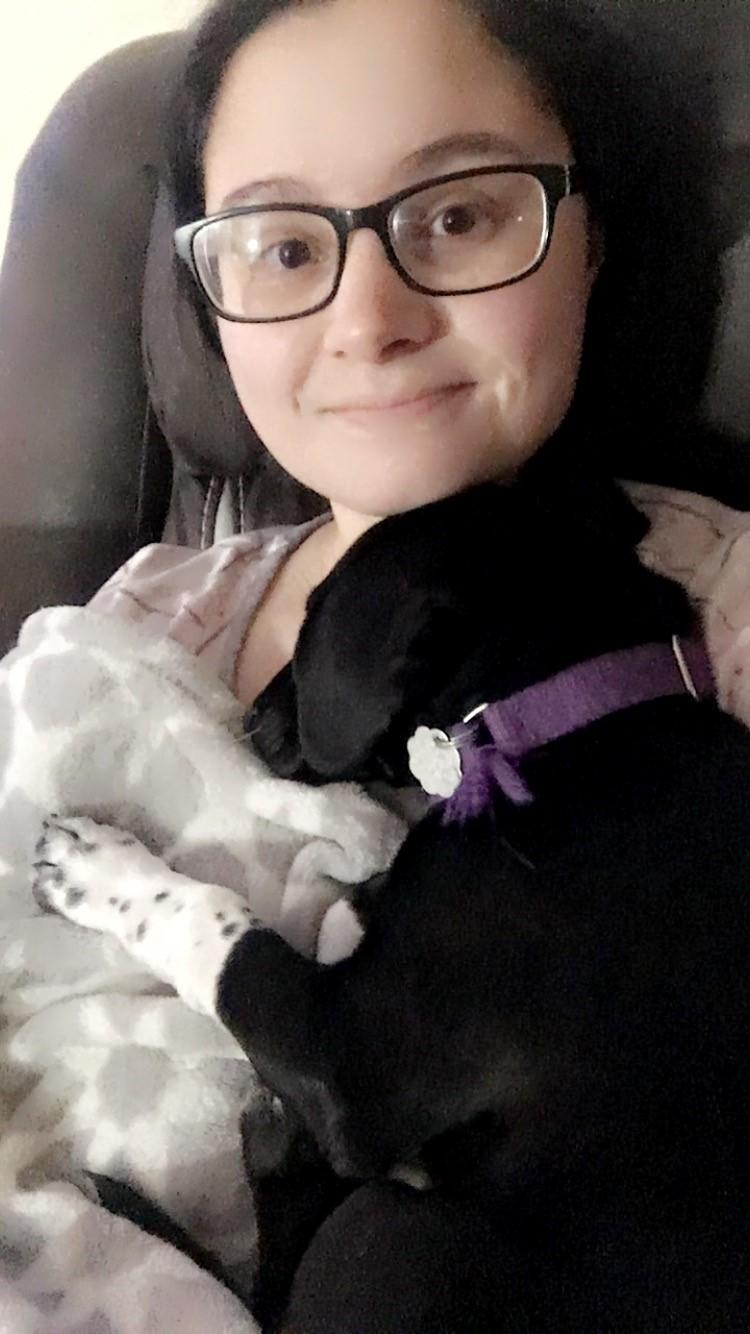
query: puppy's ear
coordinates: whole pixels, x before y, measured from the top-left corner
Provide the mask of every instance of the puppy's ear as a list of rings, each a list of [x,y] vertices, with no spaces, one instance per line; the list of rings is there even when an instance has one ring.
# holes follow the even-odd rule
[[[397,714],[403,701],[402,673],[382,642],[374,646],[364,627],[347,614],[346,598],[330,595],[306,617],[293,662],[282,669],[259,696],[244,718],[244,729],[255,751],[278,777],[314,784],[367,776],[367,760]]]
[[[257,754],[266,762],[273,773],[280,777],[313,783],[320,781],[304,762],[301,751],[297,717],[297,697],[292,665],[288,664],[271,681],[244,717],[244,730]]]
[[[397,576],[381,581],[373,569],[369,595],[342,571],[342,587],[332,586],[328,595],[310,612],[303,629],[294,662],[300,747],[303,762],[324,779],[365,779],[380,775],[376,755],[387,735],[416,702],[429,698],[434,684],[451,670],[462,636],[449,634],[445,621],[453,612],[423,590],[408,590],[405,583],[399,597]]]
[[[282,669],[261,694],[245,716],[244,728],[255,750],[277,776],[313,784],[384,776],[373,758],[379,744],[412,701],[423,699],[455,664],[463,640],[453,608],[440,604],[437,596],[422,589],[410,590],[395,566],[384,572],[376,562],[340,568],[312,594],[292,664]]]

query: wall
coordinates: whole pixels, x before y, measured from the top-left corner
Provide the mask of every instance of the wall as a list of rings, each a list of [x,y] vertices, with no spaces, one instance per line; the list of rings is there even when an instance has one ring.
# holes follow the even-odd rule
[[[143,36],[184,26],[205,6],[206,0],[103,0],[0,0],[4,12],[0,48],[0,257],[4,250],[17,168],[56,101],[77,76],[107,52]]]

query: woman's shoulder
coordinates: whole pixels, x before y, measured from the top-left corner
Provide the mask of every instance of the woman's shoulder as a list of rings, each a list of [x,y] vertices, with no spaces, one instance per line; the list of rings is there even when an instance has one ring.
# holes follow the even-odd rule
[[[623,482],[623,486],[635,505],[649,518],[651,527],[640,548],[641,555],[663,573],[690,583],[696,593],[703,591],[708,583],[712,583],[718,569],[724,567],[728,556],[735,547],[750,531],[750,513],[734,509],[711,497],[655,484],[638,482]]]
[[[94,610],[141,623],[157,636],[170,636],[197,655],[213,659],[221,656],[221,633],[227,633],[239,617],[249,619],[280,565],[327,516],[300,525],[275,527],[226,538],[203,550],[162,543],[146,545],[125,562],[95,594],[88,605]]]
[[[638,550],[642,560],[652,569],[681,583],[700,612],[707,644],[712,659],[721,705],[750,726],[750,512],[735,510],[710,497],[645,483],[627,483],[624,488],[652,523]]]

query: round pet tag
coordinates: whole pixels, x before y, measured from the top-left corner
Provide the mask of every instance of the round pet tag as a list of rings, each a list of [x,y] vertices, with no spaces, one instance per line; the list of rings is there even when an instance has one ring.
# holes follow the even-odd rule
[[[462,776],[461,760],[456,746],[444,731],[420,725],[407,743],[410,770],[425,791],[430,795],[448,798],[454,794],[460,784]]]

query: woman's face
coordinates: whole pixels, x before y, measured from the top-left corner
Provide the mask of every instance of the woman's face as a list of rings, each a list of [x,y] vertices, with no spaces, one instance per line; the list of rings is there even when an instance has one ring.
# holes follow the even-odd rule
[[[268,449],[289,473],[340,508],[371,518],[401,512],[489,479],[507,480],[561,423],[572,398],[578,373],[587,302],[597,267],[589,255],[586,202],[577,194],[560,203],[548,257],[537,272],[510,287],[471,295],[430,297],[410,289],[390,265],[376,233],[362,229],[350,237],[341,285],[333,302],[314,314],[288,322],[252,325],[218,319],[221,344],[243,410]],[[571,144],[555,118],[543,108],[526,76],[451,0],[334,0],[330,4],[290,10],[268,22],[236,51],[223,79],[205,150],[206,213],[221,211],[227,195],[262,177],[296,177],[298,182],[247,195],[244,202],[303,202],[354,207],[370,204],[402,188],[450,171],[514,161],[572,162]],[[512,140],[519,151],[452,153],[413,169],[402,165],[411,154],[450,134],[491,131]],[[413,398],[431,387],[469,385],[415,407],[345,413],[344,407]]]

